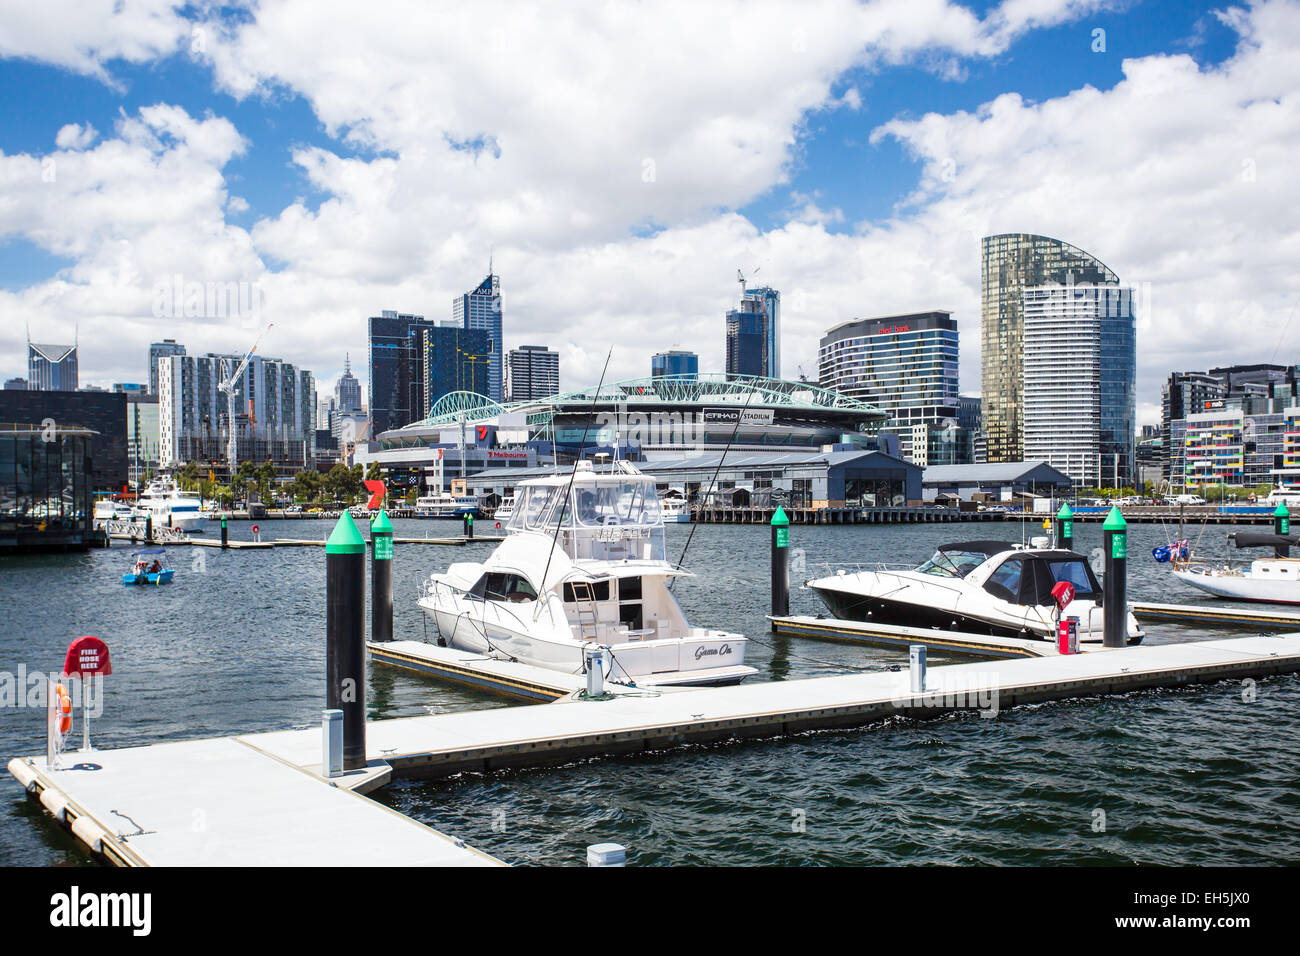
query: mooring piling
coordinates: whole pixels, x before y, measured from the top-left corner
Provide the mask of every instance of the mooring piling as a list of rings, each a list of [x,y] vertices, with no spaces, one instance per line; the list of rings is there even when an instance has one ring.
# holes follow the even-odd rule
[[[393,638],[394,606],[393,601],[393,564],[394,560],[393,527],[385,511],[380,509],[371,525],[372,556],[371,573],[372,589],[371,612],[371,641],[376,642],[391,642]]]
[[[1126,568],[1127,560],[1126,522],[1117,506],[1113,506],[1103,525],[1103,543],[1105,566],[1103,588],[1103,646],[1112,648],[1125,647],[1127,640]]]
[[[326,545],[327,605],[327,708],[343,711],[343,771],[362,769],[366,766],[365,737],[365,542],[349,513],[345,511],[340,517]]]
[[[771,615],[776,616],[789,616],[789,520],[783,508],[778,507],[771,520]]]

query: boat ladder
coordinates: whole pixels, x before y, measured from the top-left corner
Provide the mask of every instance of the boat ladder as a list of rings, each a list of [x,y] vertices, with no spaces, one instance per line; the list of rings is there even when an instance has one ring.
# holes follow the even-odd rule
[[[586,581],[574,581],[571,585],[578,617],[580,636],[584,639],[596,639],[598,635],[598,617],[596,609],[594,592],[591,583]]]

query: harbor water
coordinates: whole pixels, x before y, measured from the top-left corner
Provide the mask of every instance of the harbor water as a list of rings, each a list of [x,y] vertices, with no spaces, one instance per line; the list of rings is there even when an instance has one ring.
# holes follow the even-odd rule
[[[960,715],[926,722],[894,721],[863,729],[591,760],[542,770],[471,774],[437,782],[398,781],[373,797],[511,863],[580,865],[589,843],[611,841],[628,845],[630,864],[1268,864],[1300,861],[1300,678],[1292,674],[1246,687],[1233,682],[1015,708],[990,719]],[[176,580],[159,588],[125,588],[119,582],[132,548],[119,544],[106,552],[0,558],[0,672],[10,676],[58,670],[70,639],[92,633],[110,644],[114,668],[93,733],[96,746],[111,747],[318,725],[325,697],[323,548],[221,551],[183,547],[168,549]],[[751,638],[746,661],[761,670],[752,680],[789,680],[906,661],[898,652],[772,636],[768,630],[768,528],[713,524],[698,527],[686,563],[697,575],[677,584],[678,597],[691,622],[741,631]],[[1043,533],[1036,522],[794,527],[792,613],[820,613],[820,602],[797,584],[830,564],[919,563],[941,542],[978,538],[1017,539]],[[0,865],[78,865],[94,863],[7,777],[0,803]],[[366,701],[371,719],[511,705],[513,701],[372,664]],[[396,638],[422,640],[427,629],[415,603],[420,579],[452,561],[482,559],[494,545],[478,542],[463,548],[398,544],[395,563]],[[1173,527],[1130,525],[1130,600],[1210,604],[1150,558],[1150,549],[1174,537]],[[0,709],[0,756],[31,755],[44,749],[44,710],[17,702]],[[262,538],[322,538],[332,521],[260,521]],[[1234,636],[1233,630],[1147,624],[1149,643]],[[1199,556],[1227,561],[1226,527],[1188,527]],[[396,537],[458,534],[459,522],[398,520]],[[1101,545],[1100,525],[1076,524],[1076,548],[1087,553]],[[691,526],[668,527],[669,557],[677,557]],[[234,522],[232,540],[251,539],[249,523]]]

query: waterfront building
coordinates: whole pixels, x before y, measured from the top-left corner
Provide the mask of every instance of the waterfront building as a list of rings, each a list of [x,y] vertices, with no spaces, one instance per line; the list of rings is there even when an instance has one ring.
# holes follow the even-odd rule
[[[512,350],[508,354],[507,373],[508,401],[515,402],[539,399],[559,393],[559,354],[545,346],[526,345]]]
[[[12,390],[23,391],[28,390],[28,383],[26,379],[19,377],[15,377],[5,381],[4,386],[4,390]]]
[[[1008,500],[1021,495],[1048,496],[1062,496],[1068,494],[1073,484],[1071,476],[1043,461],[984,463],[932,466],[926,468],[922,477],[922,494],[925,501],[935,501],[940,495],[956,497],[966,501],[974,500],[979,496],[985,496],[996,501]]]
[[[651,366],[651,377],[667,376],[681,378],[697,378],[699,373],[699,360],[696,352],[682,350],[670,350],[652,355]]]
[[[1027,234],[1004,234],[983,237],[981,261],[981,339],[983,418],[988,462],[1018,461],[1024,458],[1023,411],[1024,354],[1023,294],[1026,288],[1070,284],[1118,285],[1119,279],[1107,266],[1079,248],[1053,238]]]
[[[633,461],[648,462],[730,450],[728,455],[820,452],[824,450],[898,452],[892,435],[877,434],[885,415],[870,405],[811,384],[767,379],[732,380],[722,374],[703,374],[695,379],[649,377],[602,385],[597,396],[595,386],[537,400],[504,405],[458,391],[439,399],[424,420],[376,435],[376,442],[357,457],[358,462],[376,461],[388,469],[421,469],[451,476],[478,471],[486,467],[515,467],[568,462],[600,452]]]
[[[94,477],[92,448],[97,435],[93,430],[65,424],[51,431],[38,420],[14,424],[11,409],[0,415],[0,554],[24,551],[55,550],[82,550],[89,546],[92,534]]]
[[[90,481],[96,491],[120,491],[128,482],[127,394],[104,391],[32,391],[2,390],[0,394],[0,422],[38,426],[47,437],[53,437],[64,427],[84,429],[89,433],[88,453]]]
[[[1023,292],[1022,335],[1023,364],[1022,401],[1023,442],[1026,460],[1042,460],[1070,475],[1079,486],[1090,487],[1133,485],[1136,475],[1136,329],[1132,290],[1108,285],[1068,284],[1025,288]]]
[[[78,391],[78,345],[44,345],[32,343],[28,340],[28,389],[35,391]]]
[[[175,355],[159,359],[160,464],[164,467],[180,466],[190,461],[208,462],[216,471],[225,467],[228,430],[235,429],[239,462],[273,462],[286,475],[306,467],[314,455],[316,404],[315,380],[311,372],[274,358],[253,355],[243,375],[235,385],[235,422],[228,422],[228,400],[218,386],[237,369],[244,356],[209,353],[201,356]]]
[[[744,375],[780,379],[780,292],[767,286],[746,291],[742,281],[742,291],[739,307],[726,314],[726,373],[730,376]]]
[[[971,460],[961,450],[970,444],[970,436],[961,434],[958,388],[958,327],[947,310],[851,320],[829,330],[819,344],[819,386],[876,406],[888,416],[881,429],[898,433],[901,456],[918,464],[952,464]]]
[[[148,393],[143,385],[137,390],[127,391],[126,422],[128,473],[130,482],[138,488],[143,487],[148,477],[156,473],[161,463],[161,433],[159,397]]]
[[[186,355],[186,347],[175,340],[168,338],[160,342],[152,343],[149,348],[149,360],[150,370],[149,389],[151,394],[159,395],[158,367],[160,360],[175,355]]]
[[[1163,454],[1161,465],[1161,477],[1168,480],[1174,471],[1183,474],[1182,450],[1185,445],[1180,441],[1175,445],[1172,441],[1172,423],[1204,410],[1206,402],[1226,398],[1227,388],[1221,379],[1207,372],[1172,372],[1162,386],[1161,446]]]
[[[488,397],[497,402],[504,401],[504,360],[502,341],[503,324],[502,303],[499,278],[490,268],[489,273],[476,288],[453,299],[452,308],[452,324],[467,330],[481,330],[488,335]]]

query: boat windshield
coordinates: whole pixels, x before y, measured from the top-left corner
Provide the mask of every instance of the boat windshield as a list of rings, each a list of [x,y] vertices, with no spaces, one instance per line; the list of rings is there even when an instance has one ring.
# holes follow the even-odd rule
[[[515,510],[507,526],[510,531],[529,530],[550,533],[561,525],[560,546],[573,558],[615,560],[630,559],[665,560],[663,516],[653,479],[641,476],[603,476],[580,476],[574,481],[570,493],[568,483],[525,485],[516,490]]]
[[[940,550],[915,570],[923,573],[959,578],[964,578],[972,571],[988,559],[988,555],[982,552],[953,550]]]

